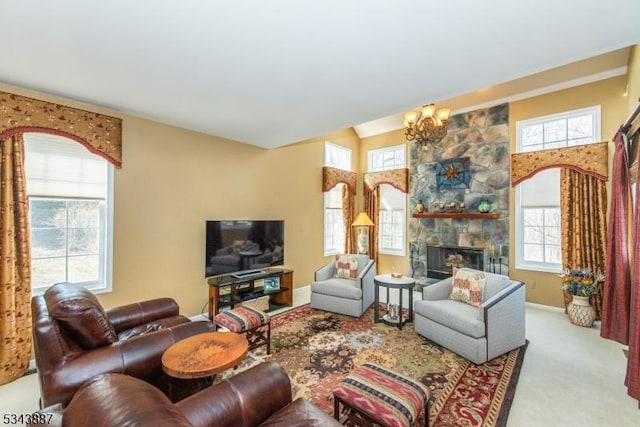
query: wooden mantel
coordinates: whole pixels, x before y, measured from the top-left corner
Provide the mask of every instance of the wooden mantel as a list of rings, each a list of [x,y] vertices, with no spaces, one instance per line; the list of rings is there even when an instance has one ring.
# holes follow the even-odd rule
[[[411,215],[415,218],[457,218],[480,219],[485,219],[489,220],[493,219],[497,219],[499,216],[498,212],[494,212],[484,213],[472,211],[451,211],[443,210],[441,211],[436,211],[424,212],[420,213],[416,212]]]

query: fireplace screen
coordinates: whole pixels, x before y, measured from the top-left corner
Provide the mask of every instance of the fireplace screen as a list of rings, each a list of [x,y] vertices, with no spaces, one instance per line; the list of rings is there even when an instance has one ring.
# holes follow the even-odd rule
[[[477,248],[454,246],[444,246],[440,245],[436,246],[427,245],[427,277],[431,278],[440,279],[452,276],[454,268],[466,267],[484,271],[487,261],[487,250],[483,248]]]

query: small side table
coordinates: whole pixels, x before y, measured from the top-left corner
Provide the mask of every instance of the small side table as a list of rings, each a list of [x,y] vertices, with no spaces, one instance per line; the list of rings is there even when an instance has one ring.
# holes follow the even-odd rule
[[[211,385],[216,374],[235,366],[245,357],[248,351],[248,342],[244,335],[231,332],[208,332],[191,336],[173,344],[162,355],[162,366],[165,373],[170,376],[169,390],[171,401],[180,400],[195,391]],[[178,390],[183,391],[182,395],[178,397]],[[184,380],[191,382],[186,385]]]
[[[383,275],[378,275],[374,277],[375,290],[374,307],[374,322],[378,323],[382,322],[391,326],[397,326],[401,331],[405,323],[413,321],[413,288],[415,285],[415,279],[404,276],[397,278],[392,277],[389,273]],[[387,304],[389,304],[390,289],[399,289],[399,318],[397,322],[394,322],[380,317],[379,308],[379,289],[381,286],[387,288]],[[403,299],[402,294],[405,289],[409,290],[409,297],[408,318],[405,319],[402,314],[403,306]]]

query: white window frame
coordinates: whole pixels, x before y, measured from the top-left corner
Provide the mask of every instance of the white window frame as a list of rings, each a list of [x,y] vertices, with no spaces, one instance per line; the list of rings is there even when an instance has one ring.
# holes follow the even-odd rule
[[[584,145],[601,141],[601,106],[597,105],[588,107],[516,122],[516,152],[536,151],[543,149],[552,149],[578,145]],[[543,135],[542,147],[529,150],[525,147],[523,149],[523,133],[526,128],[560,120],[568,120],[572,118],[592,114],[592,136],[590,142],[578,144],[572,144],[568,134],[566,139],[562,141],[555,141],[549,142],[545,141]],[[532,206],[522,207],[522,202],[521,185],[515,186],[515,197],[516,201],[515,214],[515,243],[515,265],[517,269],[557,273],[561,272],[562,268],[562,263],[538,262],[524,259],[524,237],[525,233],[524,214],[524,209],[540,208],[541,209],[556,208],[560,209],[559,205],[550,206],[546,203],[539,206]]]
[[[338,185],[328,192],[323,193],[323,250],[324,256],[328,256],[340,254],[345,252],[345,237],[342,231],[338,233],[334,227],[329,227],[329,223],[327,219],[330,211],[334,212],[339,209],[342,213],[342,185]],[[332,167],[352,171],[352,150],[329,142],[325,142],[324,151],[324,165]],[[338,229],[343,230],[343,225],[344,219],[341,214],[341,221],[336,221],[339,225]],[[330,203],[333,199],[341,201],[334,206]]]
[[[388,185],[381,186],[381,194],[380,213],[379,218],[380,224],[376,224],[379,254],[398,256],[406,256],[407,195]],[[404,168],[406,167],[407,159],[406,144],[397,145],[368,151],[368,172],[374,172]],[[397,197],[401,195],[403,202],[400,203],[402,207],[396,206],[390,209],[384,203],[384,192],[396,192],[401,193],[394,195]],[[382,235],[391,229],[391,241],[401,242],[396,246],[386,247],[382,244],[385,240]],[[384,223],[384,217],[389,217],[392,223]],[[395,223],[394,218],[401,218],[401,223]],[[386,162],[383,158],[387,156]]]
[[[77,284],[85,287],[96,294],[112,292],[113,262],[113,226],[114,208],[113,204],[114,196],[114,166],[109,162],[105,160],[106,165],[106,175],[105,179],[106,191],[104,202],[104,206],[100,213],[100,256],[99,265],[100,272],[99,274],[101,280],[89,282],[78,282]],[[66,196],[56,197],[58,196],[30,194],[27,187],[27,195],[29,200],[36,199],[82,200],[87,198],[77,197],[77,198]],[[54,283],[44,286],[40,286],[32,285],[32,291],[33,295],[41,295]],[[25,144],[29,144],[27,135],[25,140]],[[58,135],[53,138],[63,138]],[[64,138],[71,141],[69,138]]]

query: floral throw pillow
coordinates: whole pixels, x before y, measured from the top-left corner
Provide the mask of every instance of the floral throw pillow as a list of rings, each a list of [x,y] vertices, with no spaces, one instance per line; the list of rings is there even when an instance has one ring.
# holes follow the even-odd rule
[[[334,277],[336,278],[353,279],[357,278],[357,269],[358,265],[357,256],[353,255],[337,255],[335,263],[335,273]]]
[[[478,307],[483,303],[483,295],[486,277],[484,272],[476,270],[463,268],[459,268],[454,273],[451,290],[449,298],[458,301]]]

